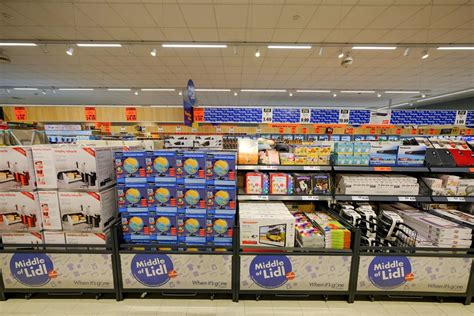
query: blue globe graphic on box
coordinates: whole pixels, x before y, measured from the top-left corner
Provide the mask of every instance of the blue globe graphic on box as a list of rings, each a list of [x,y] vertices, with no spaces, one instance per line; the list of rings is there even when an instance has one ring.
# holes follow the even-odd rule
[[[133,173],[137,172],[139,168],[139,164],[137,159],[130,157],[129,157],[124,160],[123,165],[124,169],[129,173]]]
[[[185,200],[187,203],[191,205],[195,205],[199,202],[200,198],[199,192],[195,190],[188,190],[185,194]]]
[[[155,192],[155,198],[161,203],[165,203],[169,201],[170,197],[170,193],[168,189],[166,188],[158,188]]]
[[[132,217],[129,221],[129,227],[135,232],[137,232],[143,229],[144,225],[142,218],[138,217],[134,216],[136,217]]]
[[[199,164],[197,160],[193,158],[189,158],[185,160],[183,165],[186,172],[188,174],[192,175],[198,172],[199,168]]]
[[[127,190],[125,194],[126,198],[127,201],[134,204],[139,202],[141,198],[141,195],[139,190],[135,188],[131,188]]]
[[[154,159],[153,165],[155,170],[159,173],[165,173],[169,168],[169,161],[164,157],[158,157]]]
[[[223,219],[218,219],[214,222],[213,226],[214,230],[219,234],[223,234],[227,231],[228,227],[227,221],[226,221]]]
[[[188,232],[193,233],[197,232],[199,229],[199,222],[198,220],[193,218],[190,218],[186,220],[185,224],[185,228]]]
[[[214,169],[215,174],[216,174],[221,177],[226,175],[229,171],[229,166],[227,162],[223,160],[217,160],[214,164],[213,171]]]
[[[224,206],[228,204],[230,199],[230,196],[228,192],[223,190],[222,190],[215,192],[214,198],[215,202],[220,206]]]
[[[165,217],[159,217],[156,221],[156,228],[161,232],[165,232],[169,230],[171,226],[171,223],[169,218]]]

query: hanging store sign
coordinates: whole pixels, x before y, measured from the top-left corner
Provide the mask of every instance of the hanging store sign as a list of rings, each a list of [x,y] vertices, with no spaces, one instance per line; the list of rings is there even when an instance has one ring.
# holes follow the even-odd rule
[[[262,111],[262,123],[271,123],[272,121],[272,108],[263,108]]]
[[[86,107],[84,108],[85,112],[85,120],[88,121],[96,121],[97,117],[96,116],[96,108],[94,107]]]
[[[15,117],[17,121],[25,121],[27,116],[26,108],[24,107],[15,107],[14,110]]]
[[[371,111],[370,116],[370,124],[375,125],[386,125],[390,124],[391,115],[391,111],[389,110],[378,110],[374,111]]]
[[[194,108],[193,111],[193,120],[195,123],[198,122],[204,122],[205,118],[204,117],[204,109],[202,108]]]
[[[195,87],[193,81],[189,79],[186,86],[185,93],[183,93],[183,103],[184,125],[187,126],[192,126],[193,120],[193,107],[196,103],[196,96]]]
[[[311,119],[311,110],[307,108],[303,108],[301,109],[300,110],[300,123],[310,123]]]
[[[458,110],[456,113],[456,117],[454,125],[466,125],[467,115],[467,111],[465,110]]]
[[[341,124],[348,124],[349,122],[350,114],[350,110],[342,109],[340,110],[339,111],[339,118],[338,123]]]
[[[137,119],[137,109],[134,107],[128,107],[124,109],[126,110],[125,111],[126,121],[136,121]]]

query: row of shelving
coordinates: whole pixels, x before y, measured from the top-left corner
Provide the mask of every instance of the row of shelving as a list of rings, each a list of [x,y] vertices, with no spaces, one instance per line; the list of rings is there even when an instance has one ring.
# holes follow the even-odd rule
[[[451,203],[469,203],[474,202],[474,196],[401,196],[379,195],[266,195],[244,194],[238,194],[238,201],[352,201],[395,202],[423,202],[430,203],[428,202]]]

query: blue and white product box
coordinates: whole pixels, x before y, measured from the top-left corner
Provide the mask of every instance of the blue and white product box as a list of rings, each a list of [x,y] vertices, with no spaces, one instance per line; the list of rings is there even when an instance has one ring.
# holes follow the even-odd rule
[[[206,185],[202,184],[181,184],[177,186],[177,205],[180,213],[184,213],[190,210],[197,211],[206,211],[207,207],[206,200],[207,202],[207,196]]]
[[[206,180],[206,154],[202,152],[184,152],[176,156],[176,171],[177,177],[179,182],[183,183],[196,184],[205,184]]]
[[[352,154],[354,149],[354,143],[350,142],[345,142],[337,141],[339,142],[335,142],[334,152],[340,154],[338,153],[345,154]]]
[[[236,186],[219,186],[207,185],[207,209],[209,210],[213,209],[224,210],[234,210],[235,212],[236,206]]]
[[[152,166],[151,171],[151,176],[155,182],[176,182],[176,176],[177,178],[176,169],[176,151],[166,150],[161,150],[159,151],[148,152],[149,158]]]
[[[353,156],[353,165],[366,166],[370,165],[369,164],[369,155],[367,154],[358,154]]]
[[[362,154],[366,154],[367,156],[370,152],[371,144],[370,142],[354,142],[353,145],[353,151],[354,155]]]
[[[114,156],[114,163],[115,171],[117,179],[117,183],[147,183],[147,176],[151,175],[152,169],[151,160],[147,152],[143,151],[137,151],[135,152],[131,151],[129,152],[116,152]]]
[[[374,142],[371,144],[370,155],[370,166],[392,166],[396,165],[397,160],[397,156],[399,144],[398,142],[390,142],[386,141],[384,142],[380,142],[378,143]]]
[[[231,152],[211,152],[207,153],[206,166],[206,178],[208,183],[218,185],[236,185],[236,157],[235,153]]]
[[[117,200],[118,204],[119,212],[144,212],[148,211],[149,202],[148,193],[148,183],[129,183],[125,184],[117,184]]]
[[[177,187],[176,183],[162,182],[158,182],[156,183],[148,183],[147,187],[148,205],[157,211],[170,211],[176,210],[177,206]]]
[[[208,232],[207,214],[206,210],[195,210],[191,211],[187,211],[183,214],[178,215],[178,240],[180,243],[184,243],[188,245],[203,245],[207,244],[207,230]]]
[[[423,166],[426,154],[426,145],[400,145],[398,150],[397,163],[398,165],[407,166]]]
[[[151,220],[150,225],[151,237],[150,239],[159,243],[172,244],[176,244],[178,240],[177,208],[173,209],[175,210],[157,211],[153,217],[150,217]]]
[[[122,230],[125,241],[142,242],[149,242],[151,233],[151,223],[153,223],[155,214],[150,212],[136,213],[129,213],[125,212],[121,214]]]
[[[208,217],[208,222],[209,222],[208,226],[210,229],[210,235],[208,238],[208,242],[216,245],[231,246],[232,244],[233,229],[235,221],[235,214],[223,214],[219,215],[216,215]]]

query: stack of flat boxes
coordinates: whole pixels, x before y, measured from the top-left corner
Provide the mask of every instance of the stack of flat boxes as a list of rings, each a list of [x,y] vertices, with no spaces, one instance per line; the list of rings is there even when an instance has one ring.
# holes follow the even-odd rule
[[[336,142],[334,149],[334,160],[336,165],[354,165],[367,166],[369,163],[369,154],[371,146],[370,142]]]
[[[112,147],[93,147],[73,145],[67,146],[60,146],[42,145],[33,147],[33,155],[35,175],[37,182],[44,239],[45,244],[105,244],[108,236],[103,229],[117,216],[114,187],[115,177],[112,163],[112,152],[118,148]]]
[[[201,152],[161,150],[115,153],[115,168],[118,181],[117,189],[119,210],[121,214],[124,239],[128,242],[141,243],[156,242],[160,244],[211,245],[232,245],[232,236],[236,206],[236,189],[235,154],[228,152]]]

